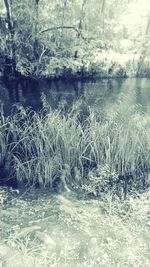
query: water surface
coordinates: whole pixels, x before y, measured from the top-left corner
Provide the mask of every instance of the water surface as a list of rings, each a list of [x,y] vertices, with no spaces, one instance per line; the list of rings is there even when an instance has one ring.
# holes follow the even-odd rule
[[[144,78],[114,79],[103,79],[95,81],[67,81],[63,80],[57,81],[40,80],[26,79],[20,78],[22,79],[9,81],[8,80],[0,81],[0,95],[1,103],[4,103],[4,109],[5,113],[9,113],[13,104],[17,103],[21,103],[24,107],[30,106],[35,110],[39,110],[42,106],[42,97],[43,93],[44,93],[50,106],[55,109],[63,105],[66,111],[70,108],[75,101],[81,98],[86,106],[102,108],[105,106],[107,107],[113,104],[119,100],[124,100],[127,107],[134,105],[140,105],[145,113],[150,111],[150,79]]]

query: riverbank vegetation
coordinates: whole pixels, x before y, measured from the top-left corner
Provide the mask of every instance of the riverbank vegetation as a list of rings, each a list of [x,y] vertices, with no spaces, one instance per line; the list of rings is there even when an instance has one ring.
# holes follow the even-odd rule
[[[1,58],[0,67],[4,75],[11,75],[19,73],[26,76],[57,78],[61,77],[72,78],[99,77],[120,77],[143,76],[149,76],[150,71],[149,64],[149,14],[150,6],[146,0],[130,0],[123,0],[120,5],[120,0],[113,0],[109,1],[103,0],[99,1],[95,0],[91,1],[86,0],[52,1],[48,4],[46,0],[31,1],[27,0],[23,1],[12,1],[6,0],[1,2],[0,25],[1,36],[0,39],[0,50]]]
[[[0,143],[0,266],[11,267],[101,267],[150,266],[150,241],[149,237],[150,193],[150,138],[149,79],[130,79],[123,85],[123,79],[110,79],[116,77],[149,77],[150,73],[149,55],[150,47],[150,3],[146,0],[56,0],[12,0],[0,1]],[[72,79],[92,78],[93,80],[86,86],[81,82]],[[91,86],[95,78],[108,78],[100,81],[103,83]],[[50,79],[64,78],[71,79],[67,84],[66,79],[59,83]]]
[[[150,149],[149,145],[150,141],[150,121],[149,114],[144,113],[139,106],[133,106],[129,107],[124,110],[122,103],[124,96],[116,102],[116,107],[111,110],[111,105],[107,112],[98,111],[87,107],[86,112],[82,110],[82,100],[78,102],[71,108],[69,113],[65,114],[62,106],[60,110],[52,111],[44,98],[43,103],[44,107],[40,114],[30,110],[26,110],[20,106],[15,108],[14,114],[6,118],[2,117],[1,122],[0,150],[1,152],[1,173],[3,171],[4,181],[9,180],[19,185],[31,185],[50,188],[57,191],[61,191],[75,189],[82,190],[88,194],[98,196],[109,191],[121,198],[126,198],[129,191],[136,190],[143,190],[149,187],[150,155]]]

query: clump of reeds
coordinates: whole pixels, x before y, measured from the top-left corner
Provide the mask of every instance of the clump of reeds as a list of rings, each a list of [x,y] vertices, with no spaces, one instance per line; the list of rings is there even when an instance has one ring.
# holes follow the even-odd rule
[[[80,110],[75,106],[70,113],[65,115],[59,110],[53,111],[45,106],[44,111],[37,113],[30,110],[26,110],[22,107],[18,107],[16,112],[1,122],[0,149],[0,163],[7,171],[7,179],[15,179],[18,184],[33,185],[38,185],[44,187],[60,187],[60,189],[70,189],[76,186],[81,187],[89,181],[89,177],[95,177],[95,181],[92,180],[92,186],[98,187],[98,192],[106,191],[106,187],[110,188],[116,186],[120,181],[126,194],[128,190],[128,184],[132,187],[139,186],[145,188],[149,186],[148,175],[150,168],[150,117],[140,111],[135,107],[127,110],[125,118],[119,109],[110,115],[104,114],[102,119],[94,110],[89,109],[89,115],[85,121],[80,120]],[[106,170],[104,175],[102,170]]]

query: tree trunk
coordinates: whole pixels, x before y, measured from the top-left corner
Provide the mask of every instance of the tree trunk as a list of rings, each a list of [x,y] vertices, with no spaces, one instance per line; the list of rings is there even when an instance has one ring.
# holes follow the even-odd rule
[[[67,5],[67,0],[64,0],[63,6],[62,19],[62,25],[61,25],[63,29],[64,24],[65,16]]]
[[[7,22],[6,20],[8,27],[8,37],[9,35],[8,42],[9,59],[8,65],[10,65],[8,69],[11,69],[12,73],[14,74],[16,70],[15,63],[15,51],[14,34],[14,24],[12,14],[12,1],[10,0],[4,0],[5,8],[6,8]]]
[[[78,24],[79,33],[80,33],[78,37],[79,38],[81,34],[81,32],[83,29],[83,24],[85,16],[85,8],[88,0],[83,0],[82,5],[80,16],[79,26]]]
[[[150,17],[147,22],[147,25],[145,33],[145,39],[144,37],[142,48],[141,53],[138,64],[137,76],[141,75],[142,69],[144,64],[145,58],[148,52],[147,53],[149,46],[147,45],[149,41],[150,25]]]
[[[39,44],[38,37],[38,30],[39,26],[38,28],[39,22],[39,0],[34,0],[34,10],[35,8],[34,13],[35,14],[33,29],[33,47],[35,59],[37,60],[39,56],[38,49]]]
[[[62,14],[62,20],[61,25],[62,29],[60,37],[60,41],[59,48],[61,49],[63,38],[64,23],[65,19],[66,10],[67,6],[67,1],[69,0],[64,0]]]
[[[88,0],[83,0],[82,5],[82,6],[80,14],[80,18],[78,26],[78,33],[77,36],[79,40],[82,36],[83,24],[85,16],[85,8]],[[76,59],[78,56],[78,52],[76,49],[74,56]]]
[[[102,24],[103,34],[104,32],[105,25],[104,14],[106,2],[106,0],[103,0],[102,2],[101,13],[102,20]]]

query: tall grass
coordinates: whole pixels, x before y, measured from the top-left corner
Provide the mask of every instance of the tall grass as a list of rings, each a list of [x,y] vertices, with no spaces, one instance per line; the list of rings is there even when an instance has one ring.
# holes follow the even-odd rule
[[[35,185],[53,188],[57,187],[68,190],[76,186],[81,186],[90,182],[95,184],[103,189],[108,185],[111,187],[121,181],[125,191],[128,183],[138,187],[144,188],[149,186],[150,158],[150,117],[142,112],[137,106],[129,108],[126,113],[120,112],[121,102],[115,110],[108,114],[103,114],[103,117],[93,110],[89,109],[89,115],[85,121],[82,121],[80,117],[81,112],[79,107],[74,106],[69,114],[64,115],[60,110],[53,111],[46,107],[40,114],[20,107],[10,116],[2,120],[0,126],[1,130],[0,139],[0,164],[3,171],[3,179],[15,179],[18,184]]]

